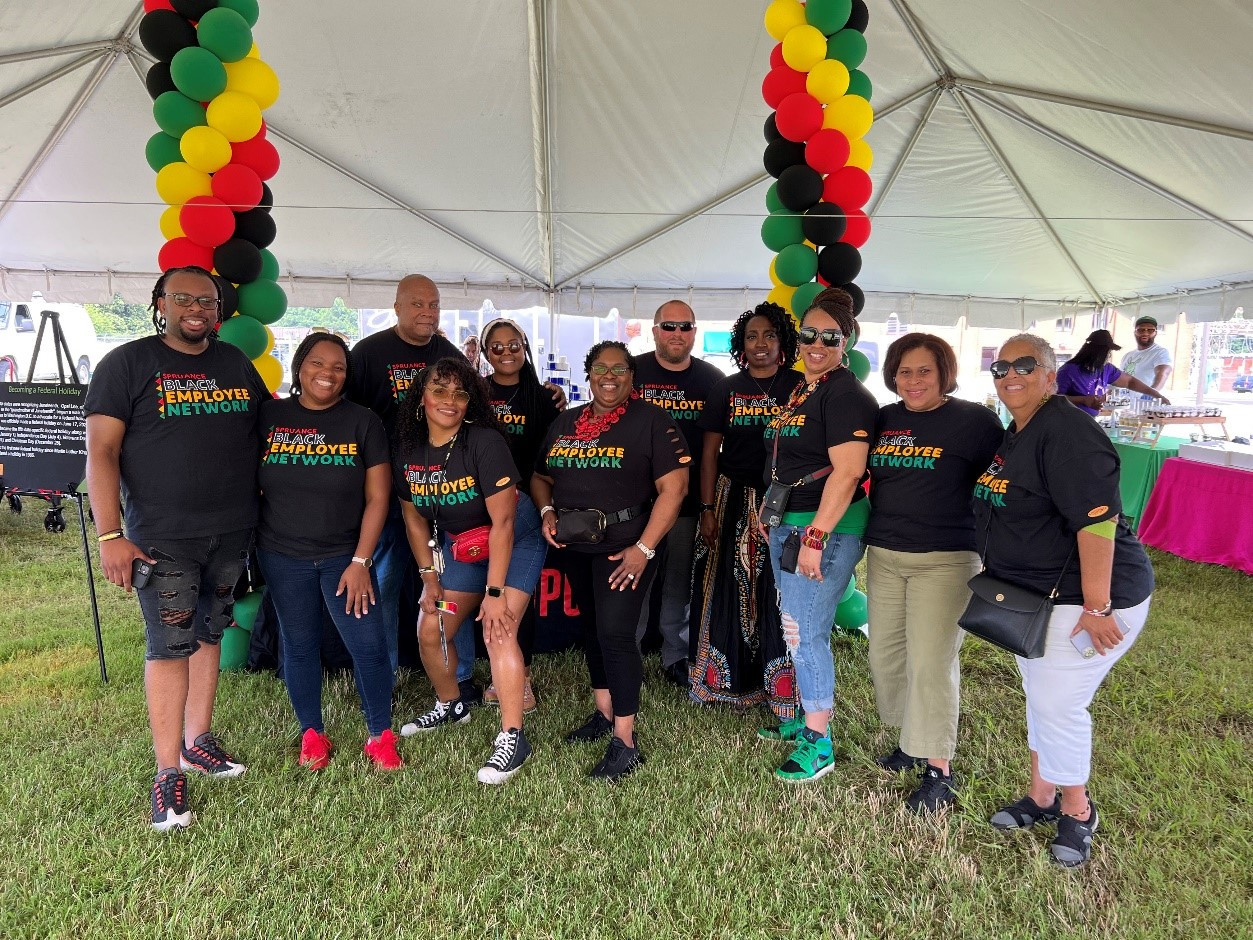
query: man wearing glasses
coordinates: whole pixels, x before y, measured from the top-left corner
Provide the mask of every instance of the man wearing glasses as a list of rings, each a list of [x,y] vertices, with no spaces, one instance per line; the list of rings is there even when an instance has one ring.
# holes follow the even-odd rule
[[[672,300],[660,305],[654,317],[653,334],[656,350],[633,356],[635,395],[665,410],[680,428],[692,459],[690,479],[699,481],[703,432],[697,427],[709,393],[723,375],[716,366],[690,356],[698,333],[693,310],[681,300]],[[689,688],[689,612],[692,588],[693,554],[701,506],[699,486],[689,486],[678,519],[664,541],[658,560],[659,568],[652,586],[652,597],[660,597],[659,627],[662,637],[662,666],[667,677],[679,687]],[[644,605],[636,634],[641,640],[648,627],[651,603]]]
[[[135,584],[146,627],[145,684],[157,772],[152,791],[152,827],[161,831],[192,824],[184,770],[221,778],[237,777],[247,769],[222,748],[211,728],[219,668],[219,642],[231,619],[234,588],[244,568],[258,514],[259,403],[270,395],[253,365],[236,346],[215,341],[222,310],[217,280],[200,267],[168,270],[156,283],[152,306],[156,335],[134,340],[108,353],[100,362],[86,395],[87,476],[103,572],[108,580],[130,592],[133,573],[151,565],[147,584]],[[125,497],[125,532],[119,508]]]

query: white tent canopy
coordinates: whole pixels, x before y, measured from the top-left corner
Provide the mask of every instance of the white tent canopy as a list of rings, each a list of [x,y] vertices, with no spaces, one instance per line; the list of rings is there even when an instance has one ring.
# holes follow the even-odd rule
[[[649,312],[664,298],[691,295],[698,311],[725,316],[761,299],[771,255],[758,238],[768,179],[761,167],[766,107],[759,92],[773,42],[761,26],[766,0],[491,0],[402,4],[377,0],[262,0],[256,42],[283,82],[283,97],[265,115],[284,164],[274,181],[277,255],[292,304],[388,306],[399,275],[423,271],[444,285],[446,306],[476,307],[488,295],[501,307],[550,303],[564,313]],[[869,54],[862,68],[875,84],[873,236],[863,250],[868,318],[892,312],[928,321],[1012,326],[1041,317],[1039,309],[1138,303],[1168,320],[1185,308],[1192,319],[1215,319],[1253,301],[1253,125],[1247,117],[1253,6],[1243,0],[1181,5],[1173,0],[870,0]],[[142,77],[151,61],[135,36],[143,7],[135,0],[68,0],[51,6],[18,1],[0,4],[0,296],[96,301],[114,292],[145,299],[155,276],[161,206],[142,150],[155,127]]]

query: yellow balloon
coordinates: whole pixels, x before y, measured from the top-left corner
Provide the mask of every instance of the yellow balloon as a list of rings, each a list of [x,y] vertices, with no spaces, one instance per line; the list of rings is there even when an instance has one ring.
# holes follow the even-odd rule
[[[787,33],[782,42],[782,56],[788,66],[800,72],[808,72],[816,65],[825,60],[827,52],[827,41],[825,36],[818,28],[808,25],[801,25],[793,28]]]
[[[163,237],[168,241],[176,238],[186,236],[181,226],[180,217],[181,205],[171,205],[162,212],[159,223],[159,227]]]
[[[195,196],[207,196],[212,194],[210,177],[208,173],[196,169],[183,162],[175,162],[167,165],[158,172],[156,179],[156,189],[158,194],[167,205],[180,207],[189,199]]]
[[[187,129],[180,140],[180,151],[185,162],[195,169],[208,173],[214,173],[231,161],[232,151],[230,142],[218,131],[213,128],[201,125]]]
[[[806,18],[804,5],[797,0],[775,0],[767,7],[764,17],[766,31],[777,41],[783,41],[789,32],[799,26],[806,25]]]
[[[283,381],[284,375],[282,364],[273,355],[265,354],[253,360],[254,365],[264,382],[268,390],[272,393],[276,392]]]
[[[775,265],[775,258],[772,258],[769,267],[769,277],[773,286],[778,287],[785,286],[779,278],[776,272]]]
[[[833,59],[824,59],[810,68],[806,81],[806,90],[813,97],[825,105],[833,103],[846,94],[850,81],[848,68],[840,61]]]
[[[824,114],[823,127],[838,129],[851,141],[861,138],[871,127],[873,120],[873,109],[866,99],[853,95],[846,95],[826,107]]]
[[[225,64],[227,79],[226,90],[240,92],[252,98],[262,110],[271,107],[278,99],[280,92],[280,84],[276,74],[268,64],[257,58],[246,57],[238,61]]]
[[[262,355],[265,356],[271,353],[275,345],[275,338],[271,329],[267,326],[264,326],[265,332],[267,339],[267,344]]]
[[[873,162],[873,151],[867,142],[863,139],[858,139],[850,142],[850,155],[847,165],[858,167],[869,173]]]
[[[255,136],[261,127],[262,117],[260,108],[253,98],[241,92],[228,90],[221,93],[210,102],[206,114],[208,125],[221,133],[228,141],[237,142],[248,140]]]
[[[260,54],[258,45],[254,42],[247,56],[248,57],[255,58],[259,58]]]
[[[797,288],[785,285],[778,285],[771,290],[767,296],[767,302],[774,303],[785,309],[790,311],[792,298]]]

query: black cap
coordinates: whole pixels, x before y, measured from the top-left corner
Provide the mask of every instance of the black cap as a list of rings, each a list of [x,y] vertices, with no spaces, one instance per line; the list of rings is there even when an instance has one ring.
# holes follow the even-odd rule
[[[1101,329],[1103,330],[1096,330],[1089,334],[1084,344],[1114,350],[1120,350],[1121,346],[1117,345],[1114,341],[1110,331]]]

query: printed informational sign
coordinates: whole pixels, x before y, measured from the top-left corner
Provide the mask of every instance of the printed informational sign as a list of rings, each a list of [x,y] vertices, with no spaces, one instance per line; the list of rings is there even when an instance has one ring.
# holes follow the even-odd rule
[[[87,387],[73,385],[0,382],[0,472],[6,488],[73,493],[84,478],[86,463],[85,423],[82,407]]]

